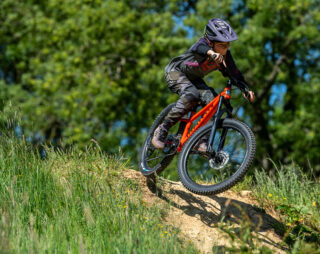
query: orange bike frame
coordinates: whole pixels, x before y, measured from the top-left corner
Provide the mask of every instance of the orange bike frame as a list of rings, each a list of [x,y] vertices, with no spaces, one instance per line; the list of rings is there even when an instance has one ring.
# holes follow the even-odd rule
[[[205,125],[216,112],[218,107],[218,103],[221,96],[222,96],[226,99],[230,100],[231,96],[231,87],[226,87],[223,91],[208,104],[198,112],[197,113],[193,112],[191,115],[190,119],[184,120],[180,120],[186,122],[186,126],[183,133],[178,150],[180,152],[185,142],[189,139],[191,135],[201,127]],[[190,131],[191,126],[194,121],[199,118],[200,116],[201,118],[198,123],[194,126],[192,130]]]

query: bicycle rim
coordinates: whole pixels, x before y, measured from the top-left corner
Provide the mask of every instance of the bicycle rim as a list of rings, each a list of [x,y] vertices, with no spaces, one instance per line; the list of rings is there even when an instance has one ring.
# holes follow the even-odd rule
[[[186,159],[186,167],[187,173],[191,181],[202,186],[211,186],[219,184],[225,181],[234,175],[244,162],[247,155],[247,146],[245,138],[238,130],[230,127],[226,128],[218,127],[217,130],[213,145],[214,151],[217,151],[215,156],[204,153],[198,152],[197,149],[202,140],[207,140],[211,129],[209,129],[198,139],[193,142]]]
[[[147,139],[143,149],[141,165],[143,170],[145,174],[147,174],[155,172],[159,173],[169,164],[176,153],[179,142],[180,136],[183,129],[179,129],[179,123],[177,125],[171,128],[168,134],[167,140],[166,141],[166,145],[164,150],[157,149],[153,146],[151,141],[153,136],[153,133],[150,134]]]

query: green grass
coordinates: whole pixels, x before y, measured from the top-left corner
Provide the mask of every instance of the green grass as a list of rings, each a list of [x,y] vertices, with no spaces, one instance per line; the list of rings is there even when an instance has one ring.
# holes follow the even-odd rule
[[[292,165],[277,167],[275,164],[275,172],[274,176],[268,176],[265,171],[255,171],[255,177],[256,183],[254,189],[254,193],[260,202],[265,204],[272,203],[279,209],[286,213],[287,217],[287,223],[292,224],[301,221],[301,222],[305,221],[315,228],[320,231],[320,212],[319,208],[320,198],[320,185],[318,180],[312,177],[312,174],[306,174],[296,165]]]
[[[163,223],[168,211],[168,205],[157,204],[148,208],[143,201],[140,187],[137,183],[122,176],[122,171],[128,167],[126,159],[120,156],[116,157],[109,156],[102,152],[96,143],[90,144],[84,152],[75,147],[66,152],[56,151],[51,148],[46,148],[47,157],[42,160],[32,145],[23,139],[19,139],[7,130],[16,125],[15,115],[9,114],[12,120],[8,119],[3,113],[0,117],[0,127],[2,131],[0,137],[0,247],[1,253],[145,253],[197,253],[194,247],[180,239],[178,229]],[[320,188],[319,181],[304,173],[295,165],[277,167],[275,164],[275,174],[271,177],[264,171],[257,171],[251,176],[246,176],[243,182],[235,186],[233,190],[251,189],[263,208],[273,206],[282,216],[282,221],[286,227],[286,234],[292,253],[319,253],[320,209]],[[242,241],[244,250],[250,245],[248,239],[254,238],[248,225],[240,225],[243,232],[239,237],[226,228],[225,230]],[[270,252],[254,246],[261,254]],[[167,174],[175,179],[176,169],[173,174]],[[175,164],[171,167],[175,169]]]
[[[273,162],[274,169],[268,172],[262,169],[257,169],[251,174],[246,175],[243,181],[242,181],[232,188],[233,192],[240,193],[244,190],[251,190],[253,195],[258,201],[262,209],[266,210],[271,209],[275,210],[280,217],[281,228],[277,228],[277,232],[282,232],[282,237],[284,246],[288,246],[291,253],[320,253],[320,186],[319,179],[313,175],[312,169],[307,173],[294,163],[290,165],[282,165],[278,166]]]
[[[271,207],[277,211],[284,226],[284,231],[283,240],[290,246],[292,253],[320,253],[320,189],[319,180],[314,177],[311,170],[308,174],[304,172],[295,164],[277,167],[274,163],[274,173],[271,177],[263,170],[260,171],[256,170],[254,176],[255,183],[253,187],[253,193],[260,203],[261,207],[266,208]]]
[[[163,224],[163,220],[167,212],[167,208],[159,204],[148,208],[143,204],[141,190],[136,183],[123,177],[121,173],[126,167],[125,159],[108,156],[100,151],[99,147],[95,144],[90,145],[85,152],[75,148],[67,152],[62,152],[47,148],[47,159],[42,159],[29,143],[2,132],[0,139],[0,247],[3,253],[26,253],[30,252],[41,253],[173,253],[194,253],[198,252],[191,245],[183,242],[178,236],[179,230]]]

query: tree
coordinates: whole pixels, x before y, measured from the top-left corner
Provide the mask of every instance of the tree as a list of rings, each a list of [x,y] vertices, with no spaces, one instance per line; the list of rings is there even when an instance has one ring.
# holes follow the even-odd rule
[[[243,73],[251,88],[256,92],[257,100],[253,105],[237,105],[246,110],[244,115],[238,115],[252,126],[258,141],[258,163],[268,167],[268,157],[287,163],[292,159],[304,166],[312,165],[320,171],[318,119],[317,108],[320,102],[315,95],[319,89],[320,23],[319,0],[290,0],[270,1],[254,0],[242,1],[174,0],[158,1],[73,0],[25,1],[3,0],[0,4],[0,53],[0,83],[2,108],[10,107],[9,100],[19,106],[24,117],[22,129],[30,136],[59,144],[61,138],[67,146],[74,143],[85,145],[93,138],[99,142],[101,147],[110,152],[116,152],[120,144],[132,155],[137,155],[146,131],[156,116],[167,104],[179,98],[167,89],[163,77],[165,65],[174,57],[186,50],[201,36],[205,25],[211,17],[220,17],[228,20],[239,36],[239,40],[231,44],[231,51],[239,68]],[[227,81],[217,71],[207,78],[208,83],[218,89]],[[185,23],[179,27],[174,21],[177,17]],[[190,39],[186,38],[190,33],[195,36]]]
[[[170,99],[169,93],[165,94],[166,88],[163,77],[163,69],[173,52],[178,52],[186,42],[185,38],[186,32],[180,29],[175,30],[172,15],[167,8],[168,1],[116,1],[110,0],[24,1],[5,0],[0,2],[1,12],[0,42],[2,55],[0,66],[3,76],[0,82],[4,107],[8,107],[8,100],[19,106],[25,118],[22,127],[26,134],[59,144],[61,138],[68,144],[86,145],[91,138],[97,139],[102,147],[109,151],[117,151],[121,141],[131,149],[135,144],[143,142],[135,138],[147,127],[156,115]]]

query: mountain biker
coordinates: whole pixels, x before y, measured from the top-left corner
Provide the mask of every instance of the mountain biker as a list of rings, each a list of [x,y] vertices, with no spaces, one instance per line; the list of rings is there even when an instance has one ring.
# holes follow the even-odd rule
[[[169,129],[174,125],[200,101],[204,105],[208,104],[217,94],[213,88],[208,87],[202,78],[212,71],[219,70],[225,76],[227,75],[223,72],[222,65],[228,68],[236,79],[240,81],[238,86],[243,93],[248,95],[248,100],[252,102],[255,98],[254,92],[250,91],[241,73],[236,66],[229,50],[230,42],[238,39],[238,37],[229,24],[222,19],[216,18],[210,19],[204,30],[204,36],[202,37],[183,54],[177,57],[173,58],[165,68],[165,78],[168,88],[173,92],[178,94],[180,98],[165,118],[162,124],[155,130],[152,143],[157,149],[163,149],[165,145],[165,141],[168,134]],[[207,148],[205,139],[198,146],[199,152],[205,152]]]

